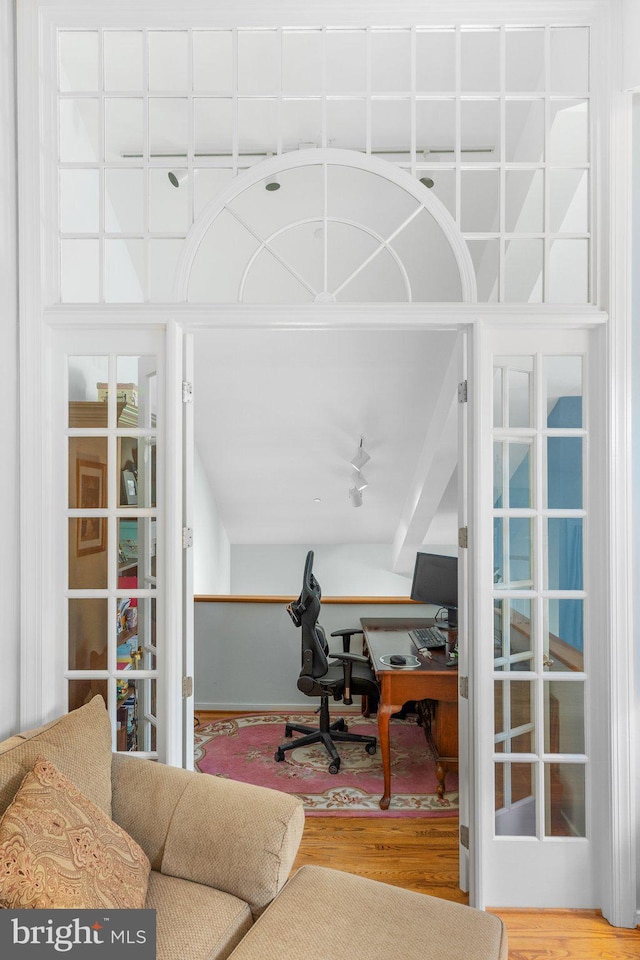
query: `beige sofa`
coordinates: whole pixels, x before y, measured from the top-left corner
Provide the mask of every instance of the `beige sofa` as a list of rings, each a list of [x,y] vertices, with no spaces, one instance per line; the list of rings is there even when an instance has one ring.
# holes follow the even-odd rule
[[[301,801],[282,793],[175,768],[111,752],[111,728],[103,700],[96,696],[89,704],[46,725],[0,743],[0,817],[38,757],[45,757],[140,844],[152,863],[146,905],[157,910],[158,960],[346,960],[356,957],[414,960],[507,960],[506,936],[501,920],[480,911],[330,869],[305,866],[288,879],[305,824]]]

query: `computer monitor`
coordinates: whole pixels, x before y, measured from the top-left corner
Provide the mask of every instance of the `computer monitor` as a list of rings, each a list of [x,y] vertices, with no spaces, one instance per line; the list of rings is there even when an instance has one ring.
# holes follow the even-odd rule
[[[457,628],[458,576],[456,557],[417,552],[410,597],[414,600],[446,608],[448,627]]]

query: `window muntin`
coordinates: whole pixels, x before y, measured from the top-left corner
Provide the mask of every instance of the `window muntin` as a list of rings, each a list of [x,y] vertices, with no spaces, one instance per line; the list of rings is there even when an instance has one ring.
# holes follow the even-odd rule
[[[586,691],[584,609],[588,601],[584,582],[585,461],[588,438],[584,418],[583,357],[579,355],[494,357],[493,428],[494,620],[493,657],[495,736],[494,755],[496,794],[495,831],[500,836],[586,836]]]
[[[424,182],[446,205],[467,239],[476,271],[479,299],[488,301],[586,303],[592,299],[590,215],[590,57],[588,29],[583,27],[478,28],[158,30],[59,30],[60,298],[63,302],[161,302],[173,299],[172,276],[185,235],[204,207],[234,176],[268,156],[310,146],[339,147],[382,156]],[[357,296],[371,300],[377,293],[361,286]],[[308,299],[303,286],[296,291],[302,300]]]
[[[104,355],[96,356],[69,356],[67,365],[68,419],[66,434],[68,488],[67,505],[66,621],[67,643],[66,673],[69,709],[77,708],[97,693],[103,696],[114,719],[115,749],[156,754],[157,705],[156,700],[157,656],[156,603],[161,589],[156,562],[158,554],[159,503],[156,484],[156,456],[158,437],[157,364],[155,356]]]

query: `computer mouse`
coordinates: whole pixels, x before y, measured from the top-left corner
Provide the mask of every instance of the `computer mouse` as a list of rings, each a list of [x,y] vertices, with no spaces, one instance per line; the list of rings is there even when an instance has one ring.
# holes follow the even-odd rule
[[[405,665],[407,661],[406,657],[402,655],[390,655],[389,660],[390,664],[397,665]]]

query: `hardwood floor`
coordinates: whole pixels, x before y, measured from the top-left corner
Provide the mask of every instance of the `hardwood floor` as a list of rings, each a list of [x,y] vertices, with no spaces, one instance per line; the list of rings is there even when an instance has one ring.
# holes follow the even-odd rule
[[[461,903],[468,903],[468,898],[458,887],[458,819],[335,818],[308,816],[294,870],[306,863],[327,866]],[[509,939],[509,960],[640,960],[640,929],[628,930],[611,927],[598,911],[493,909],[506,923]],[[224,714],[202,713],[198,716],[202,723],[221,718]]]
[[[467,903],[469,898],[458,888],[457,817],[444,820],[340,818],[307,817],[303,839],[293,868],[309,863],[327,866],[461,903]],[[506,923],[509,940],[509,960],[640,960],[640,930],[626,930],[611,927],[598,911],[493,909]]]

